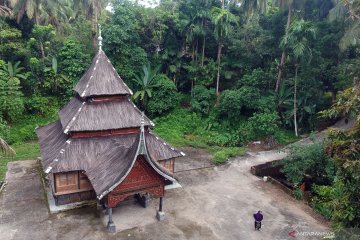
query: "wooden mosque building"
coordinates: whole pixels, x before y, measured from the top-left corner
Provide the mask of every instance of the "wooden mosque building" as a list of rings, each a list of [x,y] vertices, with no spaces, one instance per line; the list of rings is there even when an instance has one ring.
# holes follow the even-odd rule
[[[71,101],[63,108],[59,112],[60,119],[46,126],[35,129],[40,142],[42,167],[49,178],[53,196],[57,205],[96,199],[107,208],[109,214],[108,231],[115,231],[115,226],[112,220],[112,208],[116,207],[120,202],[135,195],[144,197],[149,195],[160,198],[158,218],[163,217],[162,206],[162,201],[165,191],[165,186],[177,182],[173,175],[175,158],[184,155],[167,144],[150,131],[150,127],[154,124],[145,116],[141,112],[130,99],[132,92],[122,80],[101,48],[102,40],[100,35],[99,40],[99,49],[91,65],[74,88],[75,95]]]

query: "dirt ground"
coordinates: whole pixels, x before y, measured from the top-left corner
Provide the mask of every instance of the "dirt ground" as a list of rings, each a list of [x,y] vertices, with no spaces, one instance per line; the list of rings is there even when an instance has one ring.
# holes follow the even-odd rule
[[[329,230],[325,223],[319,221],[311,209],[300,201],[296,201],[274,186],[250,174],[250,166],[284,157],[285,153],[275,151],[259,152],[249,152],[246,156],[235,158],[225,165],[219,167],[211,166],[211,156],[204,151],[198,151],[189,148],[184,150],[188,155],[176,162],[177,175],[183,188],[168,190],[165,197],[164,206],[166,216],[164,221],[158,222],[155,217],[158,200],[153,198],[150,206],[145,209],[131,202],[123,205],[114,210],[114,219],[118,232],[114,234],[107,233],[105,229],[106,217],[100,212],[90,207],[73,210],[63,213],[50,215],[47,208],[45,196],[39,177],[39,164],[35,161],[9,162],[7,177],[8,184],[5,189],[0,195],[0,239],[132,239],[146,239],[150,240],[173,239],[244,239],[248,240],[257,239],[294,239],[287,234],[292,231],[296,231],[296,239],[319,239],[319,237],[299,236],[311,232],[318,232],[323,233]],[[252,213],[260,209],[264,212],[264,219],[261,231],[253,231]],[[188,170],[194,168],[198,170]]]

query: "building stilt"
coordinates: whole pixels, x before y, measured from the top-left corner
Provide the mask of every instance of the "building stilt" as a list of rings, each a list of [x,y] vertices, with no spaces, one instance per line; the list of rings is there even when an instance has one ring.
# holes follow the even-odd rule
[[[159,202],[159,211],[157,211],[156,218],[160,221],[164,220],[165,216],[165,212],[163,212],[163,197],[160,197]]]
[[[114,233],[115,231],[116,233],[116,227],[113,221],[112,220],[112,208],[107,208],[108,210],[109,219],[108,221],[107,228],[108,232]]]

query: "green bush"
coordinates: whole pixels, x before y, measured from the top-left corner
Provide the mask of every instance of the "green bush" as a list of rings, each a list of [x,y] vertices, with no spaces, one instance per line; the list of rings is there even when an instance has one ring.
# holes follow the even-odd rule
[[[195,135],[205,135],[204,132],[205,127],[204,122],[196,113],[189,111],[185,109],[176,109],[165,116],[154,119],[155,125],[155,132],[163,138],[173,144],[177,146],[184,146],[189,145]]]
[[[261,113],[254,113],[253,116],[248,119],[249,125],[254,134],[253,135],[254,137],[259,138],[270,136],[272,136],[279,130],[278,123],[279,118],[277,113],[275,112],[265,112]]]
[[[290,151],[288,156],[279,162],[282,166],[281,172],[285,173],[287,180],[292,183],[295,187],[299,186],[302,182],[304,178],[304,174],[308,174],[314,179],[315,183],[327,184],[331,184],[333,182],[335,174],[335,165],[332,159],[327,156],[322,142],[316,141],[311,144],[305,145],[293,145],[289,147]]]
[[[299,188],[297,188],[293,190],[293,196],[296,198],[294,199],[301,200],[303,199],[303,191]]]
[[[213,89],[207,89],[206,87],[199,85],[198,85],[194,87],[193,92],[194,96],[191,100],[191,107],[193,111],[200,113],[204,115],[208,115],[210,112],[211,108],[214,104],[215,98],[215,90]]]
[[[59,111],[60,105],[58,99],[54,97],[48,97],[42,96],[37,94],[37,95],[30,96],[32,97],[26,99],[25,104],[25,108],[28,114],[34,114],[43,116],[47,116],[57,114],[58,109]]]
[[[51,115],[44,117],[33,115],[25,115],[18,119],[11,126],[9,132],[9,136],[7,140],[9,144],[20,143],[28,141],[38,140],[35,132],[35,128],[38,127],[43,126],[57,119],[58,119],[57,113],[53,115]]]
[[[18,78],[14,77],[8,77],[4,79],[1,75],[1,72],[0,75],[0,113],[3,117],[5,119],[9,121],[13,121],[20,115],[21,115],[24,109],[24,105],[22,96],[23,96],[22,92],[20,90],[20,82]]]
[[[233,121],[235,121],[243,115],[249,115],[259,108],[260,93],[258,89],[253,87],[245,86],[239,89],[235,90],[226,90],[221,94],[220,105],[220,113]]]
[[[226,162],[229,158],[245,154],[245,150],[244,148],[234,147],[230,147],[226,148],[213,148],[209,150],[214,154],[213,162],[216,164],[222,164]]]
[[[147,109],[150,114],[155,115],[161,115],[175,108],[179,103],[180,98],[175,85],[165,74],[160,74],[155,77],[156,86],[152,90],[152,96],[149,100],[147,104]]]

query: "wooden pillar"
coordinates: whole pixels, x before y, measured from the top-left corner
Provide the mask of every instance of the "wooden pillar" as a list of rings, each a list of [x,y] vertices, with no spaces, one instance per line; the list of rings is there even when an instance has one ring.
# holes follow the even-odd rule
[[[112,233],[116,232],[116,227],[113,221],[112,220],[112,208],[107,208],[108,212],[109,218],[108,222],[107,227],[108,232],[112,232]]]
[[[163,197],[160,197],[159,204],[159,211],[157,211],[156,218],[160,221],[164,220],[165,216],[165,213],[163,211]]]
[[[163,197],[160,197],[159,204],[159,212],[162,212],[163,204]]]

